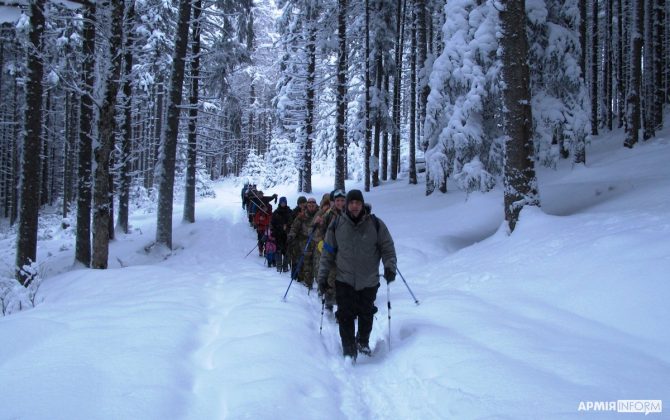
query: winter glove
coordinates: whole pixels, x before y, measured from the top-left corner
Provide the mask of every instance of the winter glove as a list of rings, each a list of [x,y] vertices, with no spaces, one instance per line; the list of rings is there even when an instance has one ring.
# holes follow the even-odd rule
[[[327,282],[323,281],[319,281],[318,285],[318,289],[319,295],[324,295],[327,291],[328,287]]]
[[[386,279],[387,283],[393,282],[394,281],[396,277],[396,273],[395,269],[387,268],[385,268],[384,273],[384,278]]]

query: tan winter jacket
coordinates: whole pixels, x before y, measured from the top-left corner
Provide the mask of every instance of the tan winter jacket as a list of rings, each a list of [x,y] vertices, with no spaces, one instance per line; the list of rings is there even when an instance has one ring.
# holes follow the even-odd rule
[[[334,260],[337,272],[336,280],[353,286],[357,290],[377,286],[379,282],[379,264],[382,260],[384,267],[396,272],[396,254],[393,240],[387,227],[381,219],[377,218],[379,225],[378,231],[373,217],[366,213],[358,224],[354,224],[346,213],[335,219],[328,228],[324,242],[323,253],[319,264],[318,279],[320,284],[326,282],[329,270]]]

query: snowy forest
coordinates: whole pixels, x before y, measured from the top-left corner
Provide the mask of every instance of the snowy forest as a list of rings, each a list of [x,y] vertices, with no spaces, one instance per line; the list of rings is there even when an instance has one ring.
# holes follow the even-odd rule
[[[670,3],[660,0],[108,0],[0,1],[0,169],[1,224],[17,236],[15,279],[26,287],[40,274],[36,254],[39,220],[47,214],[60,216],[62,226],[76,229],[76,262],[86,267],[107,269],[109,243],[117,232],[128,232],[132,203],[152,203],[156,208],[156,240],[147,248],[171,249],[175,189],[184,191],[183,221],[195,222],[195,197],[212,194],[211,181],[231,176],[267,188],[291,182],[299,192],[311,193],[314,173],[331,176],[334,188],[343,188],[345,180],[363,181],[366,192],[398,178],[425,190],[425,194],[448,194],[453,190],[486,192],[497,186],[504,188],[505,216],[511,232],[523,205],[541,205],[535,178],[536,167],[553,167],[565,160],[576,166],[589,162],[586,146],[594,135],[622,128],[621,147],[634,148],[639,142],[652,141],[663,125],[663,108],[670,100]]]
[[[659,417],[670,400],[670,282],[670,106],[670,3],[666,0],[0,0],[0,419],[64,419],[297,419],[302,420],[535,419]],[[357,262],[351,273],[368,272],[363,324],[341,315],[361,300],[342,297],[347,251]],[[339,241],[337,227],[362,230],[355,240]],[[252,215],[249,191],[259,195],[261,214]],[[287,233],[283,251],[276,232]],[[346,337],[358,347],[347,353]]]

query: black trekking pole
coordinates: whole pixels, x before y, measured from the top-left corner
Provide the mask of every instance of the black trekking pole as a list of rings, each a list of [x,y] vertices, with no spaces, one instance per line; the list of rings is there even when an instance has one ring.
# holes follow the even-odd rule
[[[388,326],[389,330],[388,335],[388,340],[389,354],[391,351],[391,312],[390,291],[390,285],[387,281],[387,298],[388,318]]]
[[[418,305],[420,304],[418,300],[414,294],[413,293],[405,279],[401,272],[396,268],[396,271],[400,274],[401,278],[403,281],[409,292],[414,299],[416,305]]]
[[[321,317],[320,330],[320,334],[321,336],[323,325],[324,314],[325,306],[325,297],[326,296],[322,297],[322,302]]]
[[[291,286],[293,282],[297,276],[302,266],[306,252],[312,239],[314,233],[318,225],[314,225],[308,239],[301,256],[296,266],[291,275],[291,280],[283,297],[281,301],[286,301],[286,297]]]
[[[244,258],[248,257],[249,254],[250,256],[251,252],[252,252],[258,247],[258,243],[257,242],[255,246],[254,244],[254,247],[246,254]]]

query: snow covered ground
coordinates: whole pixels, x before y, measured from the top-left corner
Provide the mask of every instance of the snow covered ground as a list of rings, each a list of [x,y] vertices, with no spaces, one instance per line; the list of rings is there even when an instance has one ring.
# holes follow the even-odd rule
[[[146,254],[144,248],[154,237],[155,214],[138,212],[132,217],[133,233],[117,239],[111,246],[110,270],[71,269],[74,249],[72,235],[54,228],[50,240],[40,241],[39,256],[46,279],[40,289],[36,308],[0,318],[0,419],[329,419],[626,418],[644,415],[579,410],[580,403],[638,399],[663,401],[670,412],[670,276],[670,134],[668,130],[651,142],[626,151],[615,138],[596,140],[590,149],[588,167],[538,171],[543,209],[526,209],[514,234],[508,237],[502,223],[502,192],[468,195],[454,191],[425,198],[422,185],[408,186],[405,179],[389,183],[365,195],[374,212],[387,223],[396,243],[399,268],[421,304],[417,306],[400,277],[389,288],[380,288],[372,337],[375,355],[352,366],[342,361],[336,323],[327,314],[320,333],[321,302],[296,283],[282,302],[290,277],[266,267],[256,253],[244,258],[255,242],[255,235],[244,219],[239,198],[240,186],[228,180],[217,185],[217,198],[199,201],[195,224],[174,224],[175,251],[167,258]],[[2,264],[11,266],[14,241],[10,237],[0,242]],[[331,189],[332,179],[315,176],[315,198]],[[292,206],[298,195],[290,185],[267,192],[287,195]],[[174,220],[181,220],[181,207],[177,206]],[[390,327],[386,302],[391,299]]]

